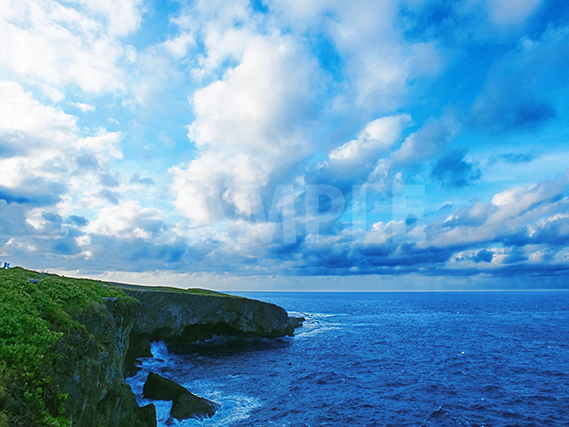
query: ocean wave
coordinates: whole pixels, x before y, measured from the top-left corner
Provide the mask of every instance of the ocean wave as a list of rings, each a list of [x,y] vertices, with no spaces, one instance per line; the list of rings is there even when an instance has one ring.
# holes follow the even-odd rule
[[[182,421],[169,417],[169,408],[165,418],[163,414],[158,414],[158,407],[157,410],[157,422],[158,427],[169,427],[173,426],[180,427],[219,427],[226,426],[248,419],[251,411],[260,406],[258,399],[246,396],[238,395],[221,395],[221,393],[211,393],[205,397],[215,401],[221,405],[221,409],[218,410],[213,417],[201,420],[195,419],[188,419]]]
[[[192,365],[186,358],[170,354],[164,342],[151,342],[151,352],[154,357],[138,358],[138,365],[141,369],[137,374],[125,380],[135,395],[139,405],[144,406],[151,403],[155,405],[156,409],[158,427],[174,426],[185,427],[217,427],[226,426],[247,419],[251,411],[260,406],[259,399],[243,395],[233,394],[226,395],[214,389],[216,385],[209,381],[193,381],[190,388],[186,377]],[[212,417],[201,420],[196,419],[180,420],[175,419],[169,416],[173,402],[143,398],[143,388],[150,372],[155,372],[173,380],[203,397],[218,403],[222,406]]]

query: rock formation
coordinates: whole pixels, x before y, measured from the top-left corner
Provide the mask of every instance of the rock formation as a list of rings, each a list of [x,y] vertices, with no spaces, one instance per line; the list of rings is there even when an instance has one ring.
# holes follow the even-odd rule
[[[44,425],[41,419],[50,418],[49,425],[64,425],[68,422],[77,427],[156,427],[156,413],[153,404],[140,408],[125,379],[126,374],[134,371],[134,363],[138,357],[150,356],[150,341],[164,341],[172,347],[218,335],[257,337],[280,337],[293,334],[294,327],[285,310],[275,305],[208,291],[142,287],[99,282],[38,273],[20,268],[1,271],[0,286],[5,324],[0,329],[0,339],[9,358],[0,361],[0,425]],[[215,404],[193,395],[178,385],[173,400],[172,416],[183,419],[187,416],[212,416]],[[41,332],[14,335],[18,324],[11,320],[20,318],[41,325]],[[32,366],[21,362],[31,351],[38,352],[41,344],[46,357]],[[23,380],[30,370],[36,376],[34,394],[28,391],[30,385]],[[48,337],[55,337],[48,347]]]
[[[90,357],[76,363],[73,372],[69,372],[67,390],[71,391],[70,396],[81,396],[70,412],[75,425],[83,427],[106,426],[145,426],[146,413],[136,403],[134,396],[124,381],[125,374],[134,372],[134,363],[138,357],[150,356],[150,342],[161,340],[173,346],[210,338],[215,335],[259,337],[281,337],[293,334],[294,328],[285,310],[273,304],[209,291],[182,290],[169,288],[149,288],[138,286],[118,286],[135,301],[127,308],[121,306],[119,302],[108,297],[105,301],[105,310],[97,313],[80,314],[78,318],[95,337],[97,341],[109,344],[109,348],[116,348],[115,352],[106,352],[98,357],[106,363],[98,363]],[[188,392],[167,400],[173,400],[172,416],[181,419],[189,417],[196,409],[197,396]],[[92,386],[102,382],[99,394],[93,392]],[[103,399],[96,403],[98,395],[103,395]],[[214,413],[205,411],[202,415]]]
[[[174,402],[171,411],[171,416],[179,420],[191,418],[197,418],[199,419],[213,416],[215,412],[219,407],[219,404],[197,396],[193,394],[183,387],[175,382],[171,380],[164,378],[157,374],[151,372],[148,377],[144,385],[143,391],[144,397],[156,400],[170,400]]]

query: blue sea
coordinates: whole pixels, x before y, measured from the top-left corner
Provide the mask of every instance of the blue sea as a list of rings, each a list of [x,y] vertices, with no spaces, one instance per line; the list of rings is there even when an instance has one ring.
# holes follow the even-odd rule
[[[174,355],[163,343],[152,343],[153,358],[140,359],[142,370],[128,381],[141,404],[156,403],[159,426],[280,426],[284,427],[351,426],[569,426],[569,292],[530,292],[296,293],[237,293],[244,296],[278,304],[294,315],[303,315],[307,320],[294,336],[280,339],[214,339],[188,347],[188,355]],[[222,408],[210,419],[179,422],[168,418],[171,403],[142,399],[142,386],[150,370],[183,384],[194,394],[219,402]]]

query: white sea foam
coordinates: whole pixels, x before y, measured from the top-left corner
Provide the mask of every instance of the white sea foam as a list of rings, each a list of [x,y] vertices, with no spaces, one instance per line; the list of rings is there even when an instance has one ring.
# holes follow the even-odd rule
[[[201,420],[191,419],[179,421],[170,416],[172,401],[166,401],[147,399],[143,397],[143,388],[148,376],[149,372],[159,372],[171,369],[183,360],[174,355],[170,355],[164,342],[152,342],[151,347],[152,358],[139,358],[138,366],[142,368],[137,374],[126,379],[137,399],[138,405],[143,406],[151,403],[155,405],[157,416],[157,426],[162,427],[170,426],[187,427],[217,427],[228,426],[237,421],[243,420],[249,417],[252,410],[260,406],[259,400],[251,397],[240,395],[225,395],[215,389],[215,384],[208,381],[195,381],[189,384],[182,378],[172,378],[181,385],[190,389],[202,397],[219,403],[221,407],[212,417]],[[185,366],[188,367],[188,362],[184,361]]]
[[[297,338],[307,338],[333,330],[338,330],[343,329],[340,327],[325,327],[321,328],[315,329],[311,331],[302,332],[294,336]]]
[[[303,321],[303,326],[295,332],[295,339],[301,339],[306,338],[332,330],[337,330],[342,329],[341,324],[330,321],[331,318],[338,316],[342,316],[346,314],[313,313],[298,313],[307,320]]]
[[[165,360],[169,358],[169,353],[166,344],[162,341],[158,341],[160,342],[152,342],[150,345],[150,350],[153,357],[157,359],[161,359]]]
[[[157,423],[158,427],[176,426],[181,427],[219,427],[231,425],[232,423],[246,419],[250,416],[250,412],[254,409],[260,406],[258,399],[239,395],[222,395],[218,392],[214,392],[203,396],[209,399],[215,401],[221,405],[221,408],[215,413],[213,417],[200,420],[196,419],[178,420],[170,417],[170,413],[172,402],[156,401],[152,401],[157,407]]]

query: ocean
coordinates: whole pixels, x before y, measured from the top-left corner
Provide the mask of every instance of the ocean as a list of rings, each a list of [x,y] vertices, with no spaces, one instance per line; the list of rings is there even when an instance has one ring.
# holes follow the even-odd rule
[[[531,292],[453,292],[307,293],[241,292],[236,294],[281,305],[292,315],[303,315],[307,320],[294,337],[275,339],[214,339],[187,347],[185,355],[174,354],[162,343],[152,343],[153,358],[139,359],[143,370],[127,380],[141,404],[157,404],[159,426],[307,427],[326,426],[569,426],[569,292]],[[195,394],[220,403],[222,408],[210,419],[178,421],[168,418],[171,402],[142,399],[142,386],[150,370],[179,382]]]

